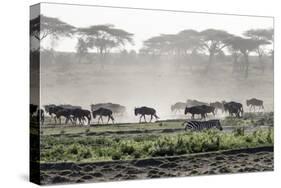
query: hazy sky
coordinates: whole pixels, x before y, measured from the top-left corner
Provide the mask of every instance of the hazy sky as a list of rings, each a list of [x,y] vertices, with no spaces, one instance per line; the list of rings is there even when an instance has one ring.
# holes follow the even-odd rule
[[[127,46],[127,49],[132,49],[139,50],[142,46],[142,42],[147,39],[160,34],[174,34],[186,29],[194,29],[200,31],[210,28],[225,30],[232,34],[241,35],[245,30],[261,28],[273,28],[273,18],[266,17],[241,16],[192,13],[165,11],[140,10],[130,9],[84,6],[73,5],[51,4],[42,3],[41,6],[41,14],[51,17],[56,17],[65,22],[77,27],[87,27],[92,25],[105,24],[114,24],[116,28],[120,28],[134,34],[134,38],[135,46]],[[76,37],[72,39],[66,38],[58,41],[55,49],[59,51],[74,51],[77,41]],[[42,44],[46,46],[50,44],[50,41],[47,40]],[[182,10],[188,10],[188,7],[183,7]]]

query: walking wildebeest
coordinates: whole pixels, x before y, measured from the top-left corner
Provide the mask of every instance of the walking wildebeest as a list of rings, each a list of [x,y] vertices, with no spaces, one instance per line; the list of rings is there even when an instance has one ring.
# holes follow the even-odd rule
[[[210,105],[211,106],[215,107],[215,112],[217,115],[218,110],[221,110],[222,114],[224,111],[224,107],[223,102],[219,102],[218,101],[214,102],[211,102]]]
[[[38,107],[38,105],[30,104],[30,116],[31,116],[37,111]]]
[[[83,124],[82,121],[86,121],[87,118],[88,122],[88,125],[90,125],[91,117],[91,112],[89,110],[81,109],[73,109],[72,113],[75,124],[77,121],[78,120],[81,126]]]
[[[206,110],[205,111],[206,116],[208,113],[212,113],[214,117],[215,115],[215,107],[206,105],[202,105],[197,107],[204,109],[202,110]]]
[[[184,112],[185,116],[188,112],[189,113],[192,115],[192,119],[194,119],[194,115],[199,114],[201,115],[201,119],[205,119],[206,117],[206,110],[204,109],[200,106],[195,106],[191,107],[186,107]]]
[[[225,111],[229,113],[231,117],[232,116],[233,116],[234,113],[236,116],[236,117],[240,117],[243,116],[243,106],[242,104],[237,102],[232,101],[230,102],[226,102],[224,103],[224,107]]]
[[[251,112],[253,107],[254,109],[254,113],[255,111],[255,107],[259,107],[259,109],[257,110],[264,109],[263,102],[264,101],[255,98],[251,98],[253,99],[246,100],[246,105],[249,106],[250,106],[249,109]]]
[[[110,110],[114,113],[112,114],[120,115],[124,115],[124,114],[126,111],[126,107],[119,104],[111,103],[99,103],[95,104],[91,104],[90,107],[91,107],[91,111],[94,111],[100,108],[105,108]]]
[[[181,111],[185,109],[186,105],[186,103],[182,102],[178,102],[172,105],[171,106],[171,111],[176,113]]]
[[[156,114],[156,110],[152,108],[144,106],[142,107],[136,108],[134,109],[135,115],[136,116],[140,114],[141,115],[140,118],[139,123],[141,123],[141,120],[143,116],[146,123],[147,122],[145,116],[146,115],[150,115],[151,117],[149,122],[151,122],[154,116],[156,118],[154,119],[159,119],[159,118]]]
[[[93,118],[95,119],[97,115],[99,116],[98,121],[98,125],[100,120],[101,120],[103,124],[103,120],[102,116],[107,116],[108,118],[107,124],[108,124],[110,119],[114,125],[114,119],[112,115],[114,113],[109,109],[103,108],[99,108],[99,109],[92,111]]]
[[[39,122],[40,120],[41,125],[43,125],[45,120],[44,110],[42,109],[38,109],[36,113],[36,115],[38,119]]]
[[[61,124],[61,117],[65,117],[65,119],[66,117],[65,124],[67,124],[69,120],[73,123],[72,114],[73,116],[73,109],[63,109],[59,110],[53,113],[55,113],[55,124],[57,123],[57,119],[59,119],[59,124]]]

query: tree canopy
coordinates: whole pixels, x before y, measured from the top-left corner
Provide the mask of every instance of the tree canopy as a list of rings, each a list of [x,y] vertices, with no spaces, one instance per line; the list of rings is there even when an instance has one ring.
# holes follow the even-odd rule
[[[75,27],[62,21],[57,18],[48,17],[43,15],[39,15],[39,16],[31,20],[30,21],[30,36],[32,36],[39,40],[42,40],[48,36],[50,36],[50,35],[56,39],[57,39],[61,36],[71,37],[74,33],[75,33],[76,29]]]
[[[107,53],[110,49],[118,47],[123,46],[128,43],[134,44],[133,43],[133,34],[121,29],[115,28],[114,25],[95,25],[85,28],[80,28],[78,29],[78,33],[84,37],[86,37],[86,41],[88,42],[90,48],[96,48],[100,54],[102,54]]]

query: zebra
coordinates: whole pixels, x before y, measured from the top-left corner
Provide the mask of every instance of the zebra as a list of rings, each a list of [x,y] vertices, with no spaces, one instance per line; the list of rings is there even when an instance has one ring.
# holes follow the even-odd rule
[[[263,102],[264,101],[254,98],[247,100],[246,101],[247,106],[249,106],[250,113],[251,112],[253,107],[254,111],[255,113],[255,107],[259,107],[259,109],[257,110],[264,109]]]
[[[219,120],[217,118],[216,120],[200,121],[189,121],[189,120],[183,123],[185,124],[183,124],[185,127],[185,131],[189,130],[192,131],[201,131],[205,129],[209,129],[216,128],[220,130],[221,132],[223,129]]]

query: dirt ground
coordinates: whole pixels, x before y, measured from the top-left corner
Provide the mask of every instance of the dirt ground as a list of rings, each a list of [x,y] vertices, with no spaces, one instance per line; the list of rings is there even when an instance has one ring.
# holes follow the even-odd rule
[[[113,181],[138,179],[155,178],[161,178],[185,176],[206,175],[216,174],[237,173],[250,172],[273,171],[273,147],[262,147],[258,148],[224,151],[171,157],[146,159],[140,160],[117,161],[88,163],[55,163],[57,164],[46,163],[40,165],[41,171],[41,184],[61,184],[79,182],[92,182]]]

